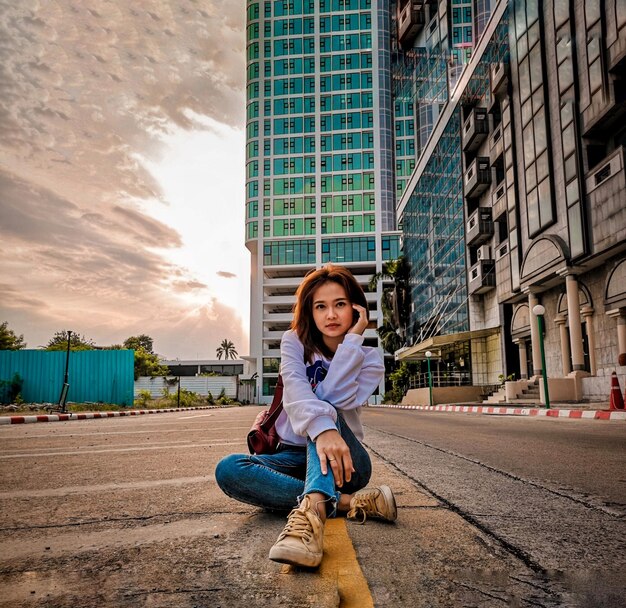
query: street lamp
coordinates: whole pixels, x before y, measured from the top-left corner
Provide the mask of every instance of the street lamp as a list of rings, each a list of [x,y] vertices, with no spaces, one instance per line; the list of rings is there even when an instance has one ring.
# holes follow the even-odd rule
[[[541,359],[543,382],[546,408],[550,410],[550,405],[548,383],[545,357],[544,338],[544,321],[545,307],[539,304],[538,304],[533,307],[532,312],[537,318]]]
[[[431,367],[431,363],[432,351],[426,351],[425,355],[427,358],[428,371],[429,391],[429,401],[431,408],[433,405],[433,395]]]

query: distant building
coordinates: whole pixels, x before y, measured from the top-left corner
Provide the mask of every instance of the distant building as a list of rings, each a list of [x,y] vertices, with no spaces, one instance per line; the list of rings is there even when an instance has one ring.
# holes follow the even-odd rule
[[[170,376],[199,376],[203,374],[216,374],[226,376],[243,376],[248,362],[242,359],[232,360],[205,359],[203,360],[180,360],[165,360],[160,363],[168,367]]]

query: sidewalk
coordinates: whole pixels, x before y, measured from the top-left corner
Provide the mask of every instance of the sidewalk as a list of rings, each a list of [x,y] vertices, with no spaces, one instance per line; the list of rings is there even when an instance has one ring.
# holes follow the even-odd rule
[[[147,410],[135,410],[103,412],[79,412],[36,415],[38,414],[28,415],[0,416],[0,425],[19,424],[42,422],[49,422],[79,420],[111,418],[117,417],[134,416],[200,410],[216,409],[223,406],[214,405],[212,406],[205,406],[181,408],[167,408]]]
[[[423,405],[397,405],[389,404],[371,405],[367,407],[444,412],[492,415],[523,416],[532,416],[556,418],[610,420],[626,420],[626,410],[609,410],[609,403],[577,404],[569,404],[560,403],[552,404],[549,410],[541,404],[529,404],[524,406],[514,405],[488,405],[473,403],[467,404],[443,404],[431,406]]]
[[[402,409],[426,411],[491,415],[524,416],[531,416],[555,418],[610,420],[626,420],[626,410],[608,410],[608,403],[579,404],[569,404],[559,403],[553,404],[549,410],[540,404],[530,404],[525,406],[505,405],[486,405],[474,403],[465,404],[442,404],[433,406],[419,405],[387,404],[369,405],[368,407],[384,409]],[[222,406],[201,406],[185,408],[168,408],[148,410],[136,410],[88,413],[90,412],[0,416],[0,425],[22,424],[33,423],[112,418],[116,417],[137,416],[166,413],[216,409]]]

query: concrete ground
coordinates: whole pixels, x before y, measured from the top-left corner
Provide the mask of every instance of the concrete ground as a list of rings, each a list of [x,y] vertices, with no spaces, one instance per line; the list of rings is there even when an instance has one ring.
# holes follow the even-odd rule
[[[373,455],[374,472],[372,483],[392,486],[400,512],[396,524],[368,521],[361,526],[340,518],[327,523],[324,562],[318,571],[301,570],[269,561],[266,554],[284,525],[285,518],[229,499],[217,488],[213,475],[215,465],[225,454],[245,450],[245,435],[259,410],[256,406],[205,411],[171,412],[163,415],[6,426],[0,427],[0,607],[217,607],[230,608],[263,606],[363,608],[369,606],[411,607],[502,606],[579,606],[556,576],[550,576],[499,542],[387,460],[376,455],[390,440],[373,432],[367,444]]]

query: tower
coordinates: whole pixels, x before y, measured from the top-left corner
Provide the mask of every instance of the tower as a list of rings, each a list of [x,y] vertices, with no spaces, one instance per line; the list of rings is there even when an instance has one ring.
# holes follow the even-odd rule
[[[280,365],[280,338],[291,322],[294,293],[307,271],[332,261],[350,268],[366,291],[371,323],[365,334],[365,344],[377,346],[378,338],[375,329],[383,321],[379,307],[381,284],[371,291],[368,286],[371,276],[382,269],[383,260],[399,256],[399,235],[395,223],[389,17],[389,3],[369,0],[307,0],[247,1],[246,174],[246,245],[251,253],[250,361],[258,376],[259,402],[271,400]]]

